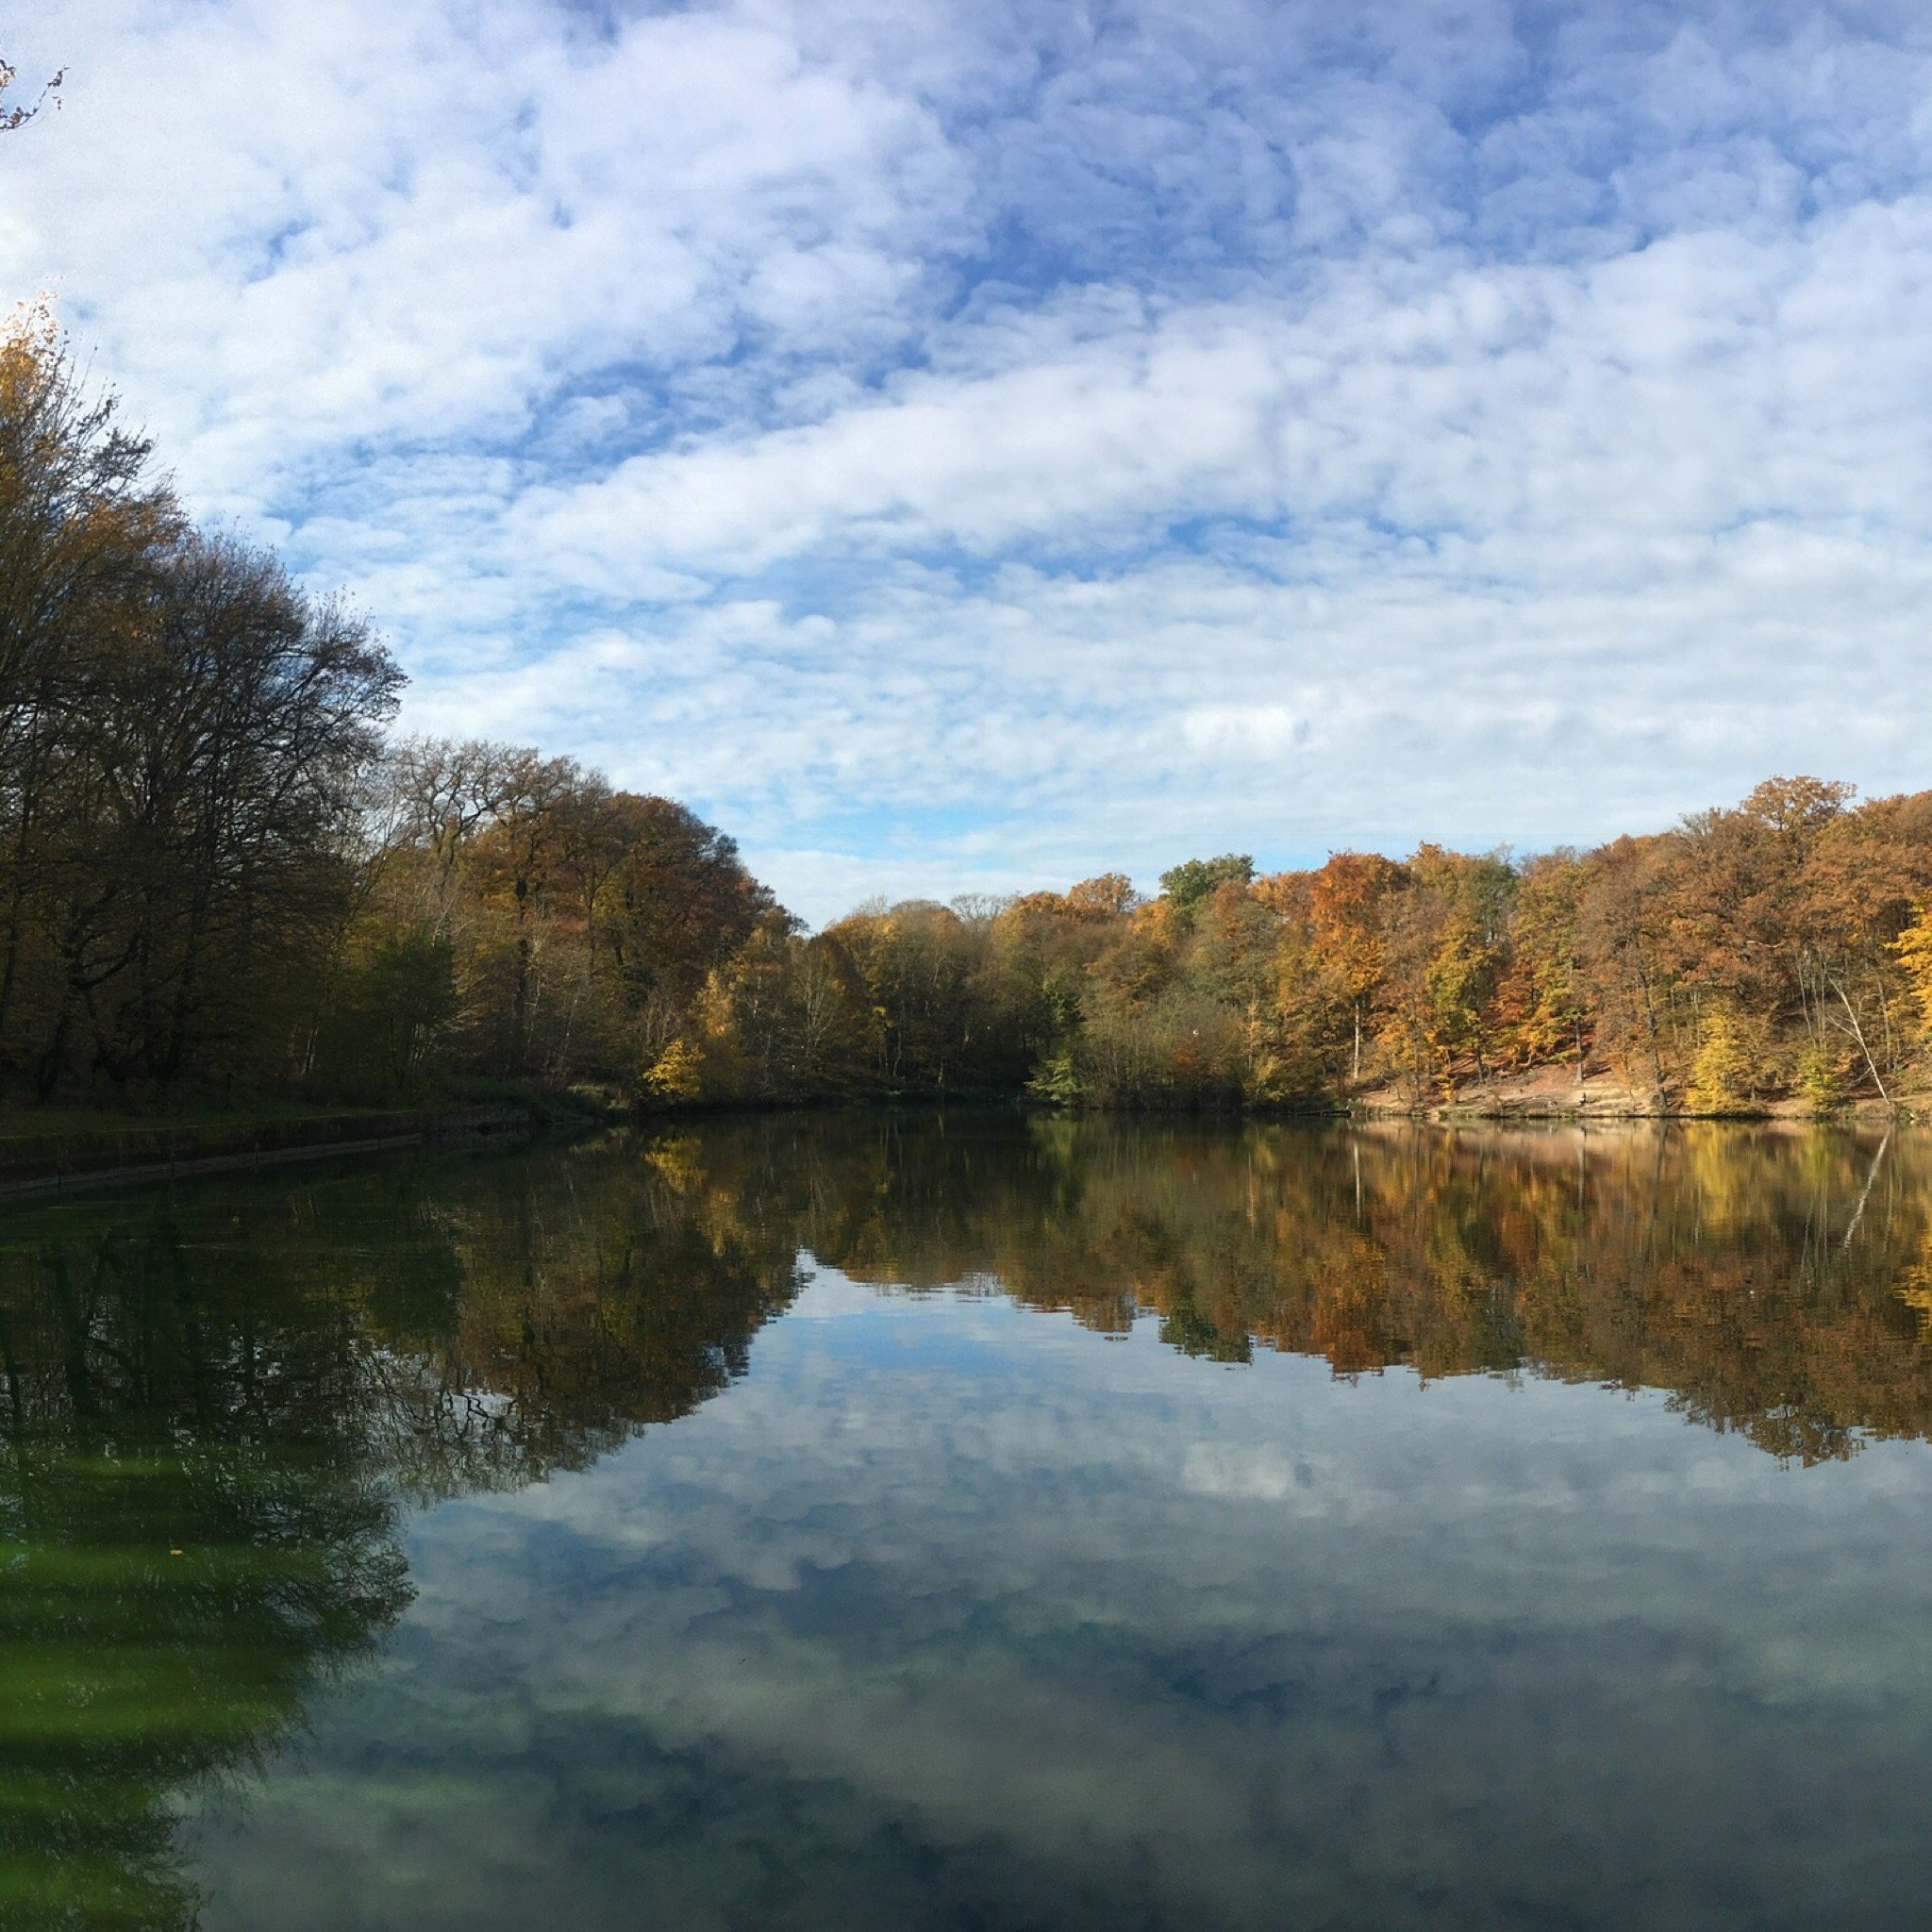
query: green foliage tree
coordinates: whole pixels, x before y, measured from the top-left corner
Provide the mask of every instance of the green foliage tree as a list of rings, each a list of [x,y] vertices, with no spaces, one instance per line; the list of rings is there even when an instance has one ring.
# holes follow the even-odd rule
[[[441,1066],[458,1008],[453,942],[428,929],[367,922],[345,942],[334,987],[317,1030],[316,1062],[375,1091],[408,1092]]]
[[[1174,909],[1184,920],[1224,885],[1248,886],[1256,875],[1253,858],[1244,854],[1229,854],[1208,859],[1188,859],[1160,874],[1161,891]]]

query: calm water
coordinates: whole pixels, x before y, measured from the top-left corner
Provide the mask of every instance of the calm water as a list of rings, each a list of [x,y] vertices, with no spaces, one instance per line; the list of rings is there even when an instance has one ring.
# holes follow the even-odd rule
[[[518,1157],[369,1166],[15,1213],[0,1220],[0,1924],[249,1932],[600,1927],[1921,1927],[1932,1902],[1932,1137],[1137,1128],[786,1119]]]

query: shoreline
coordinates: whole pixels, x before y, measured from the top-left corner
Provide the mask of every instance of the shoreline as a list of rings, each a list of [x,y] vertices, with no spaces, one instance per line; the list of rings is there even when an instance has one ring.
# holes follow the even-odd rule
[[[295,1115],[285,1119],[128,1118],[127,1122],[0,1139],[0,1204],[60,1199],[83,1191],[433,1144],[499,1144],[536,1134],[541,1124],[536,1109],[503,1106]]]
[[[75,1128],[0,1137],[0,1205],[60,1199],[77,1192],[430,1145],[498,1146],[537,1138],[549,1124],[544,1108],[535,1102],[295,1115],[284,1119],[129,1116]],[[1865,1099],[1819,1114],[1789,1101],[1719,1114],[1599,1092],[1566,1101],[1551,1094],[1472,1096],[1411,1104],[1385,1092],[1324,1105],[1211,1108],[1044,1108],[1021,1098],[913,1099],[852,1103],[803,1102],[785,1107],[696,1106],[614,1110],[597,1124],[659,1129],[705,1121],[801,1113],[898,1115],[991,1112],[1032,1118],[1307,1122],[1361,1126],[1424,1124],[1443,1127],[1565,1127],[1711,1124],[1763,1128],[1885,1130],[1932,1121],[1932,1096],[1913,1094],[1890,1103]]]

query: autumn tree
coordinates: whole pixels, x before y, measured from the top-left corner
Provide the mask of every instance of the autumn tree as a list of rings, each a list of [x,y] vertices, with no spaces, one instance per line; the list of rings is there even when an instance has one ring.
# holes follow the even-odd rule
[[[1663,1099],[1675,1051],[1666,1025],[1667,978],[1658,962],[1660,920],[1656,904],[1663,857],[1660,841],[1622,837],[1589,856],[1576,916],[1580,960],[1593,1012],[1598,1041],[1627,1080],[1657,1101]]]
[[[1573,1058],[1579,1085],[1585,1076],[1591,1014],[1578,930],[1579,906],[1586,874],[1583,863],[1573,852],[1561,851],[1536,858],[1523,869],[1516,882],[1507,959],[1497,991],[1497,1014],[1506,1050],[1519,1067]]]
[[[1351,1039],[1349,1079],[1358,1083],[1362,1074],[1362,1050],[1371,1010],[1384,974],[1385,908],[1407,879],[1401,868],[1378,855],[1345,853],[1332,856],[1310,881],[1308,903],[1313,958],[1336,989],[1348,1013]]]
[[[154,562],[147,591],[93,661],[88,712],[63,721],[57,762],[59,783],[36,885],[49,950],[46,1010],[34,1080],[47,1095],[68,1075],[102,1074],[117,1089],[284,1066],[350,879],[346,860],[362,771],[377,754],[379,728],[392,711],[400,675],[362,621],[300,591],[272,558],[229,542],[182,535]]]
[[[1906,985],[1916,1011],[1916,1020],[1922,1040],[1932,1041],[1932,900],[1925,900],[1915,908],[1914,917],[1893,941],[1893,950],[1900,962]]]
[[[0,340],[0,1073],[23,1071],[42,1030],[43,1015],[23,1015],[22,999],[58,1006],[61,928],[53,902],[91,866],[87,826],[102,797],[103,773],[80,755],[77,740],[105,721],[117,658],[152,624],[161,579],[185,523],[170,490],[149,473],[150,445],[121,427],[114,397],[90,393],[76,373],[47,308],[19,308]]]

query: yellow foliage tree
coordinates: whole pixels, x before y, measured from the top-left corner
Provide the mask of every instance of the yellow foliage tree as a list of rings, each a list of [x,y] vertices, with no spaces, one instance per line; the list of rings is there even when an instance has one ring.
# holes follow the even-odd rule
[[[1705,1011],[1699,1030],[1699,1043],[1692,1066],[1689,1101],[1694,1110],[1710,1115],[1746,1111],[1752,1103],[1756,1066],[1737,1013],[1728,1003],[1715,1002]]]
[[[691,1101],[699,1097],[703,1087],[703,1062],[700,1055],[683,1038],[673,1041],[645,1074],[645,1083],[654,1097],[662,1102],[674,1104]]]
[[[1892,950],[1898,958],[1914,1000],[1920,1010],[1923,1030],[1932,1038],[1932,898],[1920,902],[1912,924],[1906,927],[1892,943]]]

